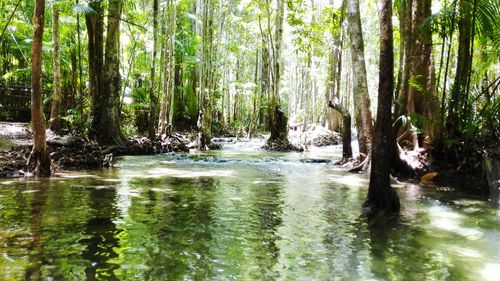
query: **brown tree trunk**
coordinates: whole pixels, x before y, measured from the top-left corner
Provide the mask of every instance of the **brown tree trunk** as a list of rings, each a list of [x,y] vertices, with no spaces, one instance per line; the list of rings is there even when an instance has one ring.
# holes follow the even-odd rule
[[[93,116],[94,120],[92,128],[94,133],[94,137],[102,144],[122,144],[122,140],[120,128],[120,104],[121,78],[119,70],[119,46],[120,42],[119,37],[119,28],[122,9],[122,4],[120,0],[110,0],[108,7],[108,16],[107,33],[105,45],[106,45],[105,62],[102,73],[102,79],[103,83],[101,89],[100,87],[94,100],[97,104],[94,108]]]
[[[288,140],[288,127],[286,113],[281,109],[279,93],[280,89],[280,79],[281,73],[280,66],[281,48],[282,42],[285,5],[284,0],[278,0],[274,30],[274,37],[268,25],[268,32],[269,44],[271,51],[271,63],[270,67],[271,79],[271,92],[269,114],[269,125],[271,133],[269,138],[267,141],[267,147],[272,148],[277,146],[277,148],[283,150],[290,149],[291,146]],[[269,25],[269,17],[268,19],[268,23]]]
[[[42,107],[41,95],[42,87],[42,51],[44,24],[45,2],[44,0],[35,0],[34,19],[34,33],[32,45],[32,82],[31,109],[32,122],[34,139],[34,143],[31,154],[28,160],[28,168],[34,164],[36,174],[39,176],[50,176],[51,172],[50,167],[50,159],[46,140],[45,119]]]
[[[455,75],[455,80],[452,87],[451,92],[448,115],[446,123],[446,129],[448,137],[454,137],[458,136],[464,119],[462,113],[465,111],[467,82],[469,77],[469,72],[471,60],[471,50],[470,46],[471,40],[471,36],[472,14],[468,5],[467,0],[459,0],[459,12],[460,16],[458,22],[459,35],[458,52]]]
[[[381,6],[380,25],[380,62],[377,119],[375,125],[375,130],[372,152],[372,161],[369,187],[367,199],[363,206],[368,214],[371,215],[381,210],[385,210],[391,212],[399,212],[400,206],[398,195],[390,186],[390,170],[392,159],[392,151],[395,141],[392,132],[392,126],[391,111],[394,86],[393,79],[394,56],[393,52],[392,5],[392,0],[382,0]]]
[[[400,43],[400,59],[398,76],[397,101],[395,105],[396,118],[402,115],[406,115],[406,112],[408,100],[408,93],[410,70],[410,54],[412,43],[411,23],[412,15],[412,0],[404,0],[399,7],[398,14],[400,26],[399,25]]]
[[[53,53],[52,52],[53,59],[53,75],[54,79],[53,84],[53,98],[52,102],[50,119],[48,125],[49,128],[53,131],[58,131],[60,128],[60,109],[62,96],[61,85],[61,78],[60,55],[60,43],[59,20],[59,9],[55,3],[52,3],[52,35]]]
[[[351,133],[351,116],[348,110],[337,102],[328,101],[328,106],[338,112],[339,112],[342,117],[342,138],[343,156],[342,161],[346,161],[350,158],[352,158]]]
[[[200,50],[201,56],[199,68],[200,68],[199,85],[199,96],[200,106],[197,125],[198,127],[198,144],[200,150],[206,150],[211,143],[211,93],[210,84],[212,72],[211,57],[211,53],[213,41],[211,28],[212,29],[213,18],[212,4],[211,0],[203,0],[202,9],[202,24],[203,22],[201,33],[202,41]]]
[[[88,76],[89,83],[88,90],[89,97],[93,99],[92,106],[92,121],[90,135],[93,137],[97,137],[99,133],[98,129],[102,121],[101,112],[107,109],[103,101],[104,98],[102,77],[104,53],[103,48],[103,34],[104,30],[103,13],[103,9],[100,1],[89,1],[89,7],[93,9],[94,13],[85,15],[88,37],[88,55],[89,59]],[[80,102],[83,103],[83,92],[80,92]]]
[[[157,117],[159,111],[158,108],[158,99],[155,90],[156,83],[155,79],[156,69],[156,64],[158,31],[158,20],[159,0],[153,0],[153,47],[151,67],[150,74],[150,109],[148,135],[149,139],[154,140],[156,135]]]
[[[428,121],[422,128],[425,134],[433,138],[436,134],[434,130],[438,128],[431,123],[438,113],[439,100],[435,94],[434,79],[434,70],[432,60],[432,32],[422,29],[426,19],[431,16],[431,0],[413,0],[411,28],[411,35],[408,39],[412,40],[407,43],[412,45],[408,59],[409,73],[409,80],[404,82],[408,84],[405,111],[400,113],[407,115],[416,113],[425,117]],[[415,147],[419,146],[417,141]]]
[[[359,4],[359,0],[347,0],[348,20],[348,24],[350,36],[351,48],[351,55],[353,75],[354,110],[355,112],[355,121],[357,129],[360,154],[368,155],[371,148],[372,136],[373,129],[372,118],[370,107],[370,101],[368,91],[366,71],[364,51],[364,45],[361,25]]]

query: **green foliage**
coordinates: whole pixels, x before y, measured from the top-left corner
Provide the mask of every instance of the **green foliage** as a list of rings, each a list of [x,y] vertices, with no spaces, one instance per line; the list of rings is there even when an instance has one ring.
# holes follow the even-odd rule
[[[82,15],[91,15],[96,13],[96,11],[90,7],[86,5],[80,4],[74,4],[72,8],[72,11],[77,14]]]

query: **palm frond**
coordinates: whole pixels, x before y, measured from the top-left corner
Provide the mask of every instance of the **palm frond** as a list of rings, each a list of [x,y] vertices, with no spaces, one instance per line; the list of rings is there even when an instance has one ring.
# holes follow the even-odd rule
[[[75,4],[74,6],[73,4],[72,11],[76,13],[76,14],[83,15],[88,15],[95,14],[96,12],[95,10],[90,7],[86,5],[79,4]]]

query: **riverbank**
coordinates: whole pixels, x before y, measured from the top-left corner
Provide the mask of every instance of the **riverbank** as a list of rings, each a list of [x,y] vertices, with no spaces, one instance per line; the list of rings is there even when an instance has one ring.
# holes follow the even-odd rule
[[[101,168],[112,166],[114,157],[128,155],[152,155],[161,153],[176,152],[184,152],[189,151],[188,145],[191,141],[184,134],[175,133],[171,136],[164,136],[153,142],[147,138],[143,137],[136,137],[125,140],[124,145],[118,146],[104,146],[100,145],[96,142],[75,134],[70,134],[63,136],[56,135],[52,133],[48,133],[47,143],[49,150],[51,161],[51,168],[53,172],[69,170],[92,169],[103,169]],[[32,148],[32,140],[28,138],[14,140],[10,149],[6,151],[0,151],[0,177],[21,177],[30,175],[27,169],[26,164]]]

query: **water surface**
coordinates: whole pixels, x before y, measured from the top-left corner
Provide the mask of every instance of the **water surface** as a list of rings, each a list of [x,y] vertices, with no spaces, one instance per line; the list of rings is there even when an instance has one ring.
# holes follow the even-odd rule
[[[0,280],[301,280],[495,280],[500,274],[500,212],[484,201],[460,197],[447,188],[423,187],[417,185],[397,186],[403,208],[400,216],[391,220],[370,222],[361,216],[360,207],[366,196],[367,182],[366,177],[335,171],[329,161],[339,159],[340,147],[314,150],[308,153],[268,153],[257,150],[257,143],[230,144],[221,152],[132,157],[125,157],[118,162],[116,168],[103,171],[75,172],[44,180],[23,179],[0,180]]]

